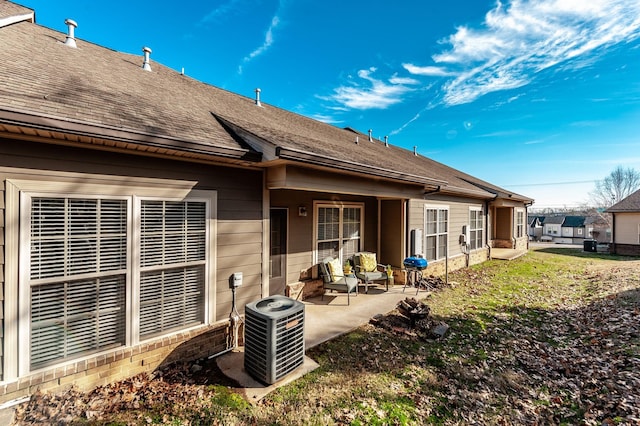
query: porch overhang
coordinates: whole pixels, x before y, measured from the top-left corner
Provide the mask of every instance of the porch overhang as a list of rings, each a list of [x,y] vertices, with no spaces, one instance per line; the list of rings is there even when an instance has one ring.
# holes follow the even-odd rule
[[[344,172],[353,173],[374,178],[385,179],[413,184],[417,184],[434,188],[440,186],[447,185],[446,181],[413,174],[386,168],[379,167],[365,163],[334,158],[292,148],[276,147],[276,156],[282,159],[301,163],[327,167],[331,170],[339,170]]]
[[[266,179],[266,185],[269,190],[282,189],[346,194],[382,198],[408,199],[421,197],[424,192],[424,185],[410,182],[385,179],[352,171],[330,169],[326,166],[287,164],[279,164],[267,168]]]

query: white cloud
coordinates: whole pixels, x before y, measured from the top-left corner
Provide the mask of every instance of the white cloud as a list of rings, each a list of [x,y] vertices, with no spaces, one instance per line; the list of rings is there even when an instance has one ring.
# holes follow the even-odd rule
[[[334,89],[334,94],[324,99],[333,101],[348,108],[357,109],[385,109],[391,105],[396,104],[402,101],[402,96],[408,92],[415,90],[411,85],[418,84],[418,81],[410,78],[401,78],[395,75],[385,81],[371,77],[377,70],[374,66],[366,70],[362,70],[358,71],[358,77],[367,82],[355,81],[350,85],[342,86]]]
[[[212,10],[200,20],[199,24],[203,25],[217,20],[224,16],[234,12],[238,10],[240,5],[244,0],[231,0],[223,4]]]
[[[242,63],[238,68],[238,74],[242,74],[243,70],[243,65],[248,63],[257,57],[263,54],[273,45],[274,41],[274,32],[277,28],[281,22],[280,17],[285,1],[281,0],[279,4],[279,7],[275,14],[272,18],[269,26],[266,32],[265,36],[264,41],[261,46],[260,46],[255,49],[248,55],[244,57]]]
[[[402,65],[409,73],[416,75],[430,76],[439,77],[451,76],[455,74],[446,70],[445,68],[432,66],[417,66],[410,63],[406,63]]]
[[[640,2],[633,0],[514,0],[506,4],[498,2],[495,8],[486,14],[483,27],[479,29],[460,27],[442,43],[451,44],[451,48],[431,57],[436,64],[447,64],[446,68],[440,66],[420,67],[408,63],[402,66],[413,74],[439,76],[438,71],[458,70],[455,78],[444,84],[444,102],[449,105],[468,103],[490,92],[521,87],[529,83],[537,72],[562,64],[566,67],[579,67],[592,60],[597,50],[605,46],[632,40],[640,37]]]

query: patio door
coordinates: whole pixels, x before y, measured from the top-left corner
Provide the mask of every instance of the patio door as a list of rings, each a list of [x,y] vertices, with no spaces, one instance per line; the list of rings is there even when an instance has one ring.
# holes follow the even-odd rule
[[[279,294],[284,296],[286,284],[286,264],[287,242],[287,231],[288,213],[287,209],[281,208],[272,208],[270,211],[270,251],[269,274],[269,296]]]

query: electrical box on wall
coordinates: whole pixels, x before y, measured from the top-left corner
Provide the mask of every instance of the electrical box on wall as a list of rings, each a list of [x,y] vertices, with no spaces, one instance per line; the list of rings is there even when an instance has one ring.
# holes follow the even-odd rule
[[[412,229],[410,235],[410,256],[424,256],[423,243],[423,229]]]
[[[231,276],[229,280],[230,287],[232,288],[236,288],[241,286],[243,282],[243,273],[241,272],[236,272],[231,275]]]

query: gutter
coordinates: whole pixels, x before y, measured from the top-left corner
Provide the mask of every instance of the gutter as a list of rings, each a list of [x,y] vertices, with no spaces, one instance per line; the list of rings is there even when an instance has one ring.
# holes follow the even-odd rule
[[[37,115],[4,109],[0,109],[0,123],[15,126],[86,137],[104,139],[126,143],[202,155],[210,155],[238,159],[244,159],[259,161],[261,157],[260,153],[255,153],[247,149],[206,145],[200,142],[187,141],[169,136],[137,131],[133,130],[72,120],[48,115]],[[133,151],[137,149],[124,148]]]
[[[341,160],[312,153],[306,151],[289,148],[276,147],[276,155],[281,159],[296,161],[316,165],[320,165],[340,170],[360,172],[364,174],[394,179],[416,184],[417,183],[439,186],[448,184],[442,180],[428,178],[421,176],[390,170],[346,160]]]

